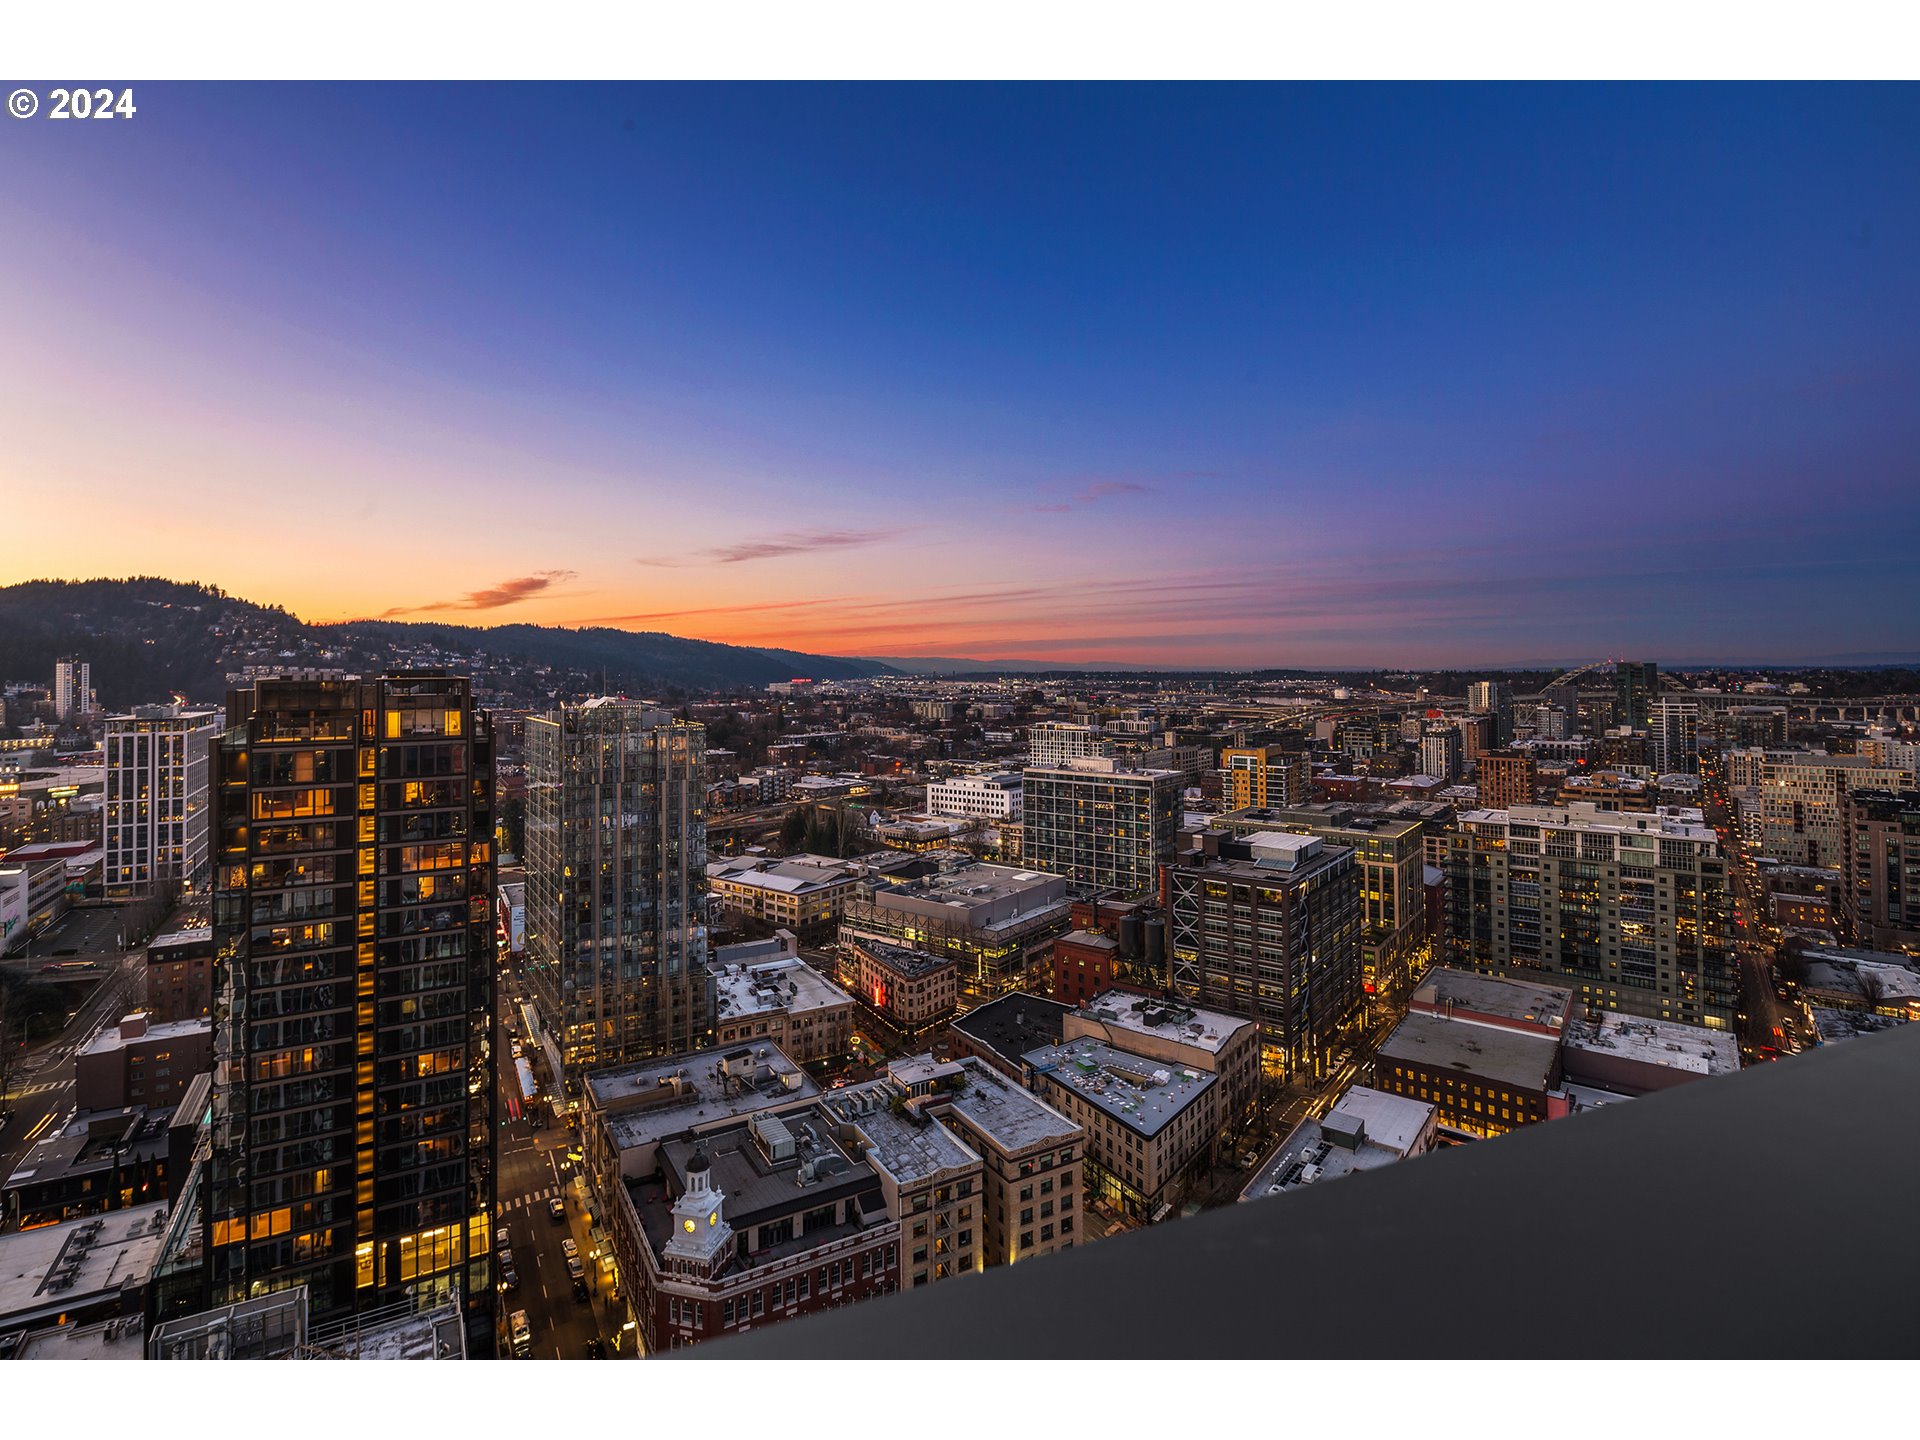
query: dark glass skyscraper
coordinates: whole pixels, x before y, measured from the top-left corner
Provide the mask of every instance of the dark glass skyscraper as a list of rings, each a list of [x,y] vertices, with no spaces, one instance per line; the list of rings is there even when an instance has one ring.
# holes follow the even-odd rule
[[[214,936],[218,985],[215,1096],[205,1218],[209,1300],[220,1305],[305,1283],[315,1321],[442,1304],[457,1292],[469,1318],[469,1354],[493,1354],[492,1236],[495,1088],[488,1044],[494,1010],[492,733],[488,717],[473,706],[468,680],[437,672],[404,672],[372,680],[265,680],[228,698],[228,727],[213,745]]]
[[[1644,729],[1648,727],[1652,702],[1659,692],[1659,674],[1657,662],[1621,662],[1616,663],[1616,719],[1618,723]]]

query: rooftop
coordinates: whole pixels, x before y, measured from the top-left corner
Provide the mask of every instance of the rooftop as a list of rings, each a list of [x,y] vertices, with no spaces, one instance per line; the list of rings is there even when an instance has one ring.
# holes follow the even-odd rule
[[[852,882],[856,873],[853,869],[838,862],[809,856],[797,856],[783,859],[743,858],[710,862],[706,869],[710,880],[722,880],[732,884],[793,894],[802,894]]]
[[[1555,1037],[1476,1024],[1463,1024],[1438,1015],[1414,1012],[1408,1014],[1378,1051],[1381,1060],[1398,1060],[1436,1070],[1456,1069],[1493,1082],[1544,1093],[1556,1079],[1559,1043]]]
[[[837,1120],[857,1127],[870,1144],[863,1157],[892,1176],[897,1186],[907,1188],[927,1181],[944,1171],[963,1169],[979,1162],[981,1157],[929,1114],[916,1108],[896,1114],[892,1107],[899,1091],[882,1079],[836,1091],[822,1106]]]
[[[1544,828],[1655,834],[1666,838],[1717,842],[1717,833],[1705,823],[1700,810],[1683,807],[1660,806],[1653,813],[1602,810],[1587,802],[1574,801],[1560,806],[1515,806],[1508,809],[1485,809],[1469,811],[1459,816],[1461,825],[1486,825],[1533,824]]]
[[[1083,1128],[984,1062],[970,1056],[961,1061],[967,1081],[965,1087],[944,1097],[944,1104],[1006,1151],[1015,1152],[1048,1142],[1063,1143],[1081,1137]]]
[[[118,1026],[104,1028],[79,1053],[83,1055],[97,1055],[119,1050],[133,1043],[156,1043],[211,1035],[212,1023],[208,1018],[189,1019],[143,1025],[144,1016],[128,1016],[127,1020],[135,1021],[133,1028],[137,1033],[129,1035],[125,1033],[127,1021],[123,1020]]]
[[[1737,1073],[1740,1068],[1737,1039],[1730,1032],[1706,1030],[1701,1027],[1607,1012],[1593,1012],[1571,1019],[1562,1037],[1563,1045],[1570,1051],[1610,1055],[1644,1064],[1657,1065],[1699,1076]]]
[[[594,1104],[606,1114],[608,1135],[618,1150],[636,1148],[694,1128],[776,1106],[784,1106],[819,1095],[819,1085],[776,1046],[764,1042],[709,1050],[595,1072],[584,1079]]]
[[[1063,1020],[1072,1008],[1048,998],[1016,991],[978,1007],[955,1019],[952,1027],[1017,1067],[1022,1057],[1030,1051],[1059,1043],[1063,1030]]]
[[[790,956],[759,965],[736,964],[718,967],[713,972],[716,1000],[716,1019],[736,1019],[741,1016],[777,1011],[796,1013],[852,1002],[849,995],[797,957]]]
[[[1124,1030],[1197,1048],[1215,1055],[1238,1032],[1252,1028],[1252,1021],[1202,1009],[1177,1001],[1149,999],[1127,991],[1111,990],[1089,1001],[1078,1014]]]
[[[37,1142],[23,1157],[5,1183],[8,1189],[54,1178],[61,1174],[112,1168],[118,1151],[124,1159],[133,1159],[142,1152],[155,1157],[165,1154],[168,1143],[168,1125],[173,1109],[150,1110],[138,1105],[116,1110],[78,1113],[63,1127]]]
[[[740,1229],[759,1219],[822,1203],[822,1195],[862,1189],[875,1181],[874,1169],[835,1138],[833,1122],[816,1106],[776,1116],[766,1116],[692,1140],[680,1136],[661,1146],[662,1171],[669,1179],[656,1211],[642,1215],[650,1239],[658,1248],[671,1235],[670,1198],[684,1192],[689,1163],[697,1147],[705,1151],[709,1164],[709,1184],[724,1195],[728,1221]]]
[[[905,947],[897,946],[864,937],[856,937],[847,942],[853,947],[901,977],[909,979],[921,978],[956,964],[954,957],[937,955]]]
[[[1432,1121],[1436,1108],[1429,1104],[1357,1086],[1348,1091],[1323,1122],[1310,1119],[1302,1122],[1286,1139],[1241,1192],[1240,1200],[1253,1200],[1281,1194],[1329,1179],[1398,1163]],[[1358,1133],[1359,1144],[1345,1143]]]
[[[1438,966],[1423,977],[1409,1001],[1416,1011],[1424,1009],[1444,1010],[1453,1005],[1497,1020],[1561,1029],[1573,995],[1569,988],[1508,979]]]
[[[1148,1059],[1094,1039],[1077,1039],[1031,1052],[1025,1059],[1040,1073],[1048,1075],[1136,1132],[1152,1138],[1216,1084],[1216,1075]]]
[[[156,936],[148,942],[148,950],[183,947],[204,944],[210,945],[212,940],[212,927],[208,925],[179,930]]]
[[[160,1253],[168,1206],[163,1201],[0,1236],[0,1330],[22,1326],[43,1317],[50,1318],[76,1308],[90,1299],[144,1286]]]
[[[1724,1265],[1714,1270],[1710,1325],[1697,1304],[1657,1303],[1674,1294],[1674,1208],[1715,1217],[1716,1244],[1728,1254],[1770,1255],[1811,1216],[1852,1214],[1871,1195],[1877,1214],[1910,1215],[1920,1206],[1920,1147],[1887,1142],[1920,1126],[1920,1030],[1906,1027],[1595,1111],[1574,1123],[1530,1125],[1491,1143],[1449,1149],[1372,1173],[1363,1185],[1307,1188],[1280,1209],[1235,1205],[1069,1250],[1040,1264],[992,1267],[966,1285],[930,1285],[684,1351],[695,1360],[822,1359],[837,1357],[1059,1360],[1292,1359],[1475,1359],[1498,1334],[1503,1353],[1526,1359],[1909,1359],[1920,1346],[1912,1298],[1920,1278],[1920,1259],[1902,1244],[1824,1247],[1817,1280],[1800,1286],[1791,1326],[1782,1323],[1778,1265]],[[1568,1267],[1556,1261],[1450,1265],[1443,1283],[1408,1283],[1406,1245],[1380,1244],[1381,1235],[1412,1236],[1439,1255],[1450,1237],[1481,1235],[1516,1195],[1564,1232],[1608,1235],[1606,1265],[1569,1306]],[[1818,1129],[1827,1162],[1781,1165],[1782,1123]],[[1178,1324],[1064,1324],[1060,1315],[1132,1317],[1143,1295]],[[1314,1297],[1311,1305],[1275,1305],[1280,1293]]]

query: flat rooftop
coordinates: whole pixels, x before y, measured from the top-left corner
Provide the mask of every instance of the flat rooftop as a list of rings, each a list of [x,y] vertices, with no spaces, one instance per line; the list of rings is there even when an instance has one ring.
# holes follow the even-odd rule
[[[148,942],[147,949],[172,948],[203,944],[211,945],[212,939],[212,927],[208,925],[183,929],[157,936]]]
[[[862,1158],[891,1175],[898,1187],[915,1186],[946,1170],[962,1169],[979,1162],[980,1156],[931,1115],[916,1110],[897,1115],[891,1108],[898,1091],[882,1079],[835,1091],[823,1105],[833,1118],[857,1127],[870,1143]]]
[[[1443,1008],[1450,1004],[1498,1019],[1559,1029],[1572,997],[1570,988],[1513,980],[1443,967],[1429,971],[1417,986],[1410,1000],[1415,1007]]]
[[[9,1189],[64,1174],[112,1167],[117,1151],[124,1160],[165,1154],[172,1108],[149,1110],[140,1105],[116,1110],[80,1113],[59,1130],[38,1141],[20,1161],[4,1185]]]
[[[1035,1069],[1074,1091],[1113,1118],[1149,1138],[1157,1134],[1218,1082],[1212,1072],[1193,1070],[1149,1059],[1093,1039],[1081,1038],[1032,1052],[1024,1058]]]
[[[1542,1092],[1551,1087],[1560,1044],[1556,1037],[1449,1020],[1437,1015],[1415,1012],[1408,1014],[1378,1051],[1379,1058],[1420,1065],[1432,1071],[1458,1070],[1492,1082]]]
[[[159,1202],[0,1236],[0,1332],[43,1315],[54,1316],[93,1298],[145,1285],[160,1254],[166,1226],[167,1204]]]
[[[22,1360],[139,1360],[145,1358],[143,1327],[139,1317],[129,1316],[97,1321],[84,1325],[65,1324],[24,1334],[11,1358]]]
[[[739,1230],[757,1221],[821,1203],[826,1195],[842,1195],[878,1185],[873,1167],[835,1139],[833,1121],[815,1106],[777,1116],[767,1116],[691,1140],[678,1137],[662,1145],[662,1172],[672,1180],[643,1216],[643,1225],[656,1250],[672,1235],[671,1196],[684,1193],[689,1164],[696,1150],[704,1150],[710,1163],[709,1184],[723,1194],[727,1221]],[[779,1153],[757,1136],[780,1142]]]
[[[1153,999],[1125,991],[1111,990],[1089,1001],[1078,1013],[1127,1031],[1197,1048],[1215,1056],[1239,1032],[1251,1029],[1254,1022],[1174,1001]]]
[[[1016,991],[978,1007],[955,1019],[951,1026],[1016,1067],[1028,1052],[1060,1043],[1065,1017],[1073,1007],[1036,995]]]
[[[1429,1104],[1409,1097],[1391,1094],[1365,1086],[1356,1085],[1349,1088],[1331,1109],[1328,1119],[1339,1116],[1362,1124],[1367,1140],[1402,1155],[1415,1144],[1435,1108]]]
[[[1044,1143],[1064,1144],[1083,1137],[1083,1128],[975,1056],[961,1061],[966,1079],[965,1087],[946,1096],[946,1106],[995,1142],[1002,1149],[1014,1153]]]
[[[1266,1198],[1355,1173],[1382,1168],[1405,1159],[1404,1149],[1373,1141],[1371,1125],[1359,1146],[1351,1149],[1332,1138],[1319,1120],[1304,1120],[1285,1140],[1242,1191],[1239,1199],[1246,1201]],[[1403,1101],[1416,1111],[1414,1131],[1434,1112],[1434,1107],[1420,1101]],[[1364,1093],[1391,1100],[1403,1099],[1368,1090]],[[1335,1114],[1347,1103],[1344,1097]]]
[[[820,1095],[820,1086],[776,1046],[759,1040],[752,1044],[718,1048],[590,1073],[583,1082],[606,1117],[609,1136],[617,1149],[625,1150],[652,1143],[692,1128],[776,1106],[787,1106]]]
[[[863,937],[855,937],[849,943],[881,965],[903,978],[914,979],[926,976],[957,963],[953,957],[936,955]]]
[[[777,1011],[795,1014],[852,1002],[850,996],[796,956],[758,964],[737,964],[714,969],[717,1019],[730,1019]]]
[[[1654,834],[1668,838],[1718,842],[1717,832],[1704,823],[1702,812],[1693,808],[1661,806],[1651,813],[1601,810],[1589,803],[1577,801],[1558,806],[1515,806],[1508,809],[1483,809],[1464,812],[1459,818],[1462,825],[1476,824],[1494,825],[1527,824],[1543,828]]]
[[[1580,1015],[1570,1020],[1561,1041],[1568,1050],[1607,1055],[1690,1073],[1702,1077],[1739,1072],[1738,1043],[1733,1033],[1610,1012],[1597,1012],[1596,1019]]]
[[[141,1043],[158,1043],[212,1035],[212,1022],[208,1017],[150,1024],[142,1034],[126,1037],[117,1026],[104,1029],[79,1053],[85,1055],[103,1054]]]

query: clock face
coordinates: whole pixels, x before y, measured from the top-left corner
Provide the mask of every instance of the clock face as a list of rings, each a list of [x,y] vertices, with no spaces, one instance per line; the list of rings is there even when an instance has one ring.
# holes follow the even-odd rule
[[[684,1228],[687,1233],[694,1233],[696,1228],[695,1223],[692,1219],[688,1219],[683,1222]]]
[[[708,1221],[710,1226],[716,1225],[718,1217],[717,1210],[709,1214]]]

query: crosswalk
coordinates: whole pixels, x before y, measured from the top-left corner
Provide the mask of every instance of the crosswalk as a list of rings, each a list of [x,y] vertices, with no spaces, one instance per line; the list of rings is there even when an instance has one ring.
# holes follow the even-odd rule
[[[514,1211],[535,1206],[544,1206],[555,1197],[563,1194],[563,1186],[551,1185],[547,1187],[498,1204],[498,1212],[502,1215],[510,1214]]]
[[[67,1082],[60,1080],[51,1080],[28,1085],[8,1093],[7,1099],[15,1101],[62,1088]]]

